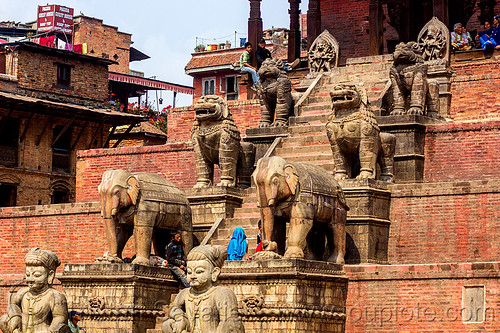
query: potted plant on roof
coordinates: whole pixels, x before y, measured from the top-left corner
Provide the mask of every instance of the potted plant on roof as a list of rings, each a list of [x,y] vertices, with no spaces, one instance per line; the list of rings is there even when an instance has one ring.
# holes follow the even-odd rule
[[[203,52],[205,50],[205,46],[201,44],[200,44],[196,46],[195,51],[195,52],[199,53],[197,52]]]
[[[225,48],[225,43],[219,43],[219,49],[221,49],[221,50]]]
[[[225,49],[230,49],[231,47],[231,42],[230,44],[229,40],[226,40],[225,47]]]

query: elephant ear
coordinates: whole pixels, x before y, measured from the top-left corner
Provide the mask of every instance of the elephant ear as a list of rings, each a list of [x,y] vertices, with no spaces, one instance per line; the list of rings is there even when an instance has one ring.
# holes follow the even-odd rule
[[[288,164],[284,166],[285,179],[287,184],[292,194],[296,194],[299,178],[296,172],[295,173],[295,169],[292,164]]]
[[[130,176],[127,181],[127,193],[129,196],[133,205],[137,203],[138,196],[140,191],[139,185],[137,180],[134,176]]]

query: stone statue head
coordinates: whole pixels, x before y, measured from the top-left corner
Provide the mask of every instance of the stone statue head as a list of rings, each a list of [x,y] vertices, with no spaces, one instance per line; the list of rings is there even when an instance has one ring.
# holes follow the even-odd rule
[[[219,246],[204,245],[202,246],[197,246],[191,250],[187,257],[188,260],[187,265],[187,279],[193,289],[197,292],[201,293],[206,291],[216,283],[220,274],[222,266],[227,257],[227,253],[225,247]]]
[[[230,115],[229,109],[226,101],[222,97],[215,95],[207,95],[201,97],[193,106],[195,113],[195,121],[200,122],[207,120],[222,120],[228,118]]]
[[[56,270],[61,263],[58,257],[54,252],[46,250],[42,250],[36,246],[28,252],[25,257],[26,271],[26,276],[25,274],[26,281],[31,292],[40,293],[52,286]]]
[[[261,66],[259,70],[259,76],[261,77],[261,81],[263,81],[267,79],[273,79],[277,78],[284,69],[284,65],[282,60],[277,58],[268,58],[266,59],[265,59]]]
[[[420,47],[416,42],[411,41],[407,43],[402,42],[397,45],[395,51],[393,55],[394,63],[395,65],[400,64],[409,64],[422,63],[424,60],[422,56],[422,51]]]

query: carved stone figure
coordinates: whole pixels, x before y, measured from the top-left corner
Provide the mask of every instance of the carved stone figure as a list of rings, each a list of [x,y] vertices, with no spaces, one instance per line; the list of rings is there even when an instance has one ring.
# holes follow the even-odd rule
[[[432,61],[441,59],[448,60],[449,58],[450,33],[445,24],[440,21],[437,17],[433,17],[421,30],[417,39],[419,45],[422,51],[422,54],[424,61]]]
[[[267,58],[262,64],[259,70],[260,79],[257,86],[261,107],[261,120],[258,127],[279,126],[287,126],[289,118],[293,111],[293,105],[294,103],[291,90],[291,82],[286,73],[281,59],[273,58]]]
[[[238,313],[238,304],[235,294],[231,289],[218,285],[217,281],[227,254],[225,248],[220,246],[203,245],[196,247],[188,254],[187,271],[187,278],[191,287],[180,291],[173,302],[170,313],[170,318],[162,326],[162,332],[167,333],[241,333],[245,331]]]
[[[213,181],[213,176],[214,164],[218,164],[221,171],[221,181],[217,186],[235,187],[238,183],[239,187],[250,187],[250,177],[254,162],[255,154],[255,149],[252,143],[241,142],[240,133],[234,121],[230,112],[226,101],[221,97],[214,95],[208,95],[200,98],[194,106],[195,114],[195,118],[191,133],[196,162],[197,177],[198,177],[195,188],[201,188],[211,186]]]
[[[394,63],[390,71],[390,75],[392,95],[392,108],[391,115],[399,115],[403,114],[418,115],[426,115],[436,119],[439,112],[439,89],[438,82],[427,78],[428,65],[424,61],[420,47],[416,42],[399,43],[393,55]]]
[[[187,251],[191,249],[193,240],[191,216],[191,211],[186,195],[167,179],[157,174],[147,173],[131,173],[127,171],[118,169],[104,172],[101,183],[98,188],[101,200],[101,212],[104,219],[108,244],[109,255],[103,259],[110,262],[122,262],[122,252],[129,238],[134,234],[136,257],[132,263],[136,264],[149,265],[149,258],[151,251],[151,242],[153,239],[156,253],[163,253],[166,244],[161,243],[161,239],[154,237],[154,229],[159,228],[175,230],[181,230]]]
[[[330,34],[328,30],[324,30],[315,40],[312,44],[308,52],[309,65],[311,74],[315,74],[323,72],[329,72],[332,68],[337,67],[338,63],[339,53],[339,45],[336,39]]]
[[[68,333],[72,333],[67,325],[68,321],[68,313],[66,297],[60,292],[52,288],[53,281],[55,277],[56,270],[60,263],[58,256],[54,252],[34,248],[29,251],[25,257],[26,271],[25,277],[28,287],[22,288],[10,297],[7,313],[0,318],[0,329],[5,333],[45,333],[49,332]]]
[[[282,157],[274,156],[260,159],[252,176],[257,188],[257,198],[260,209],[263,233],[263,243],[266,251],[273,250],[277,247],[276,241],[280,238],[276,232],[280,226],[274,220],[283,217],[289,219],[290,223],[287,241],[287,247],[283,257],[292,258],[305,258],[304,250],[307,249],[307,259],[322,260],[326,257],[328,261],[340,264],[344,264],[346,234],[345,226],[348,208],[341,188],[333,176],[326,170],[317,166],[300,163],[287,163]]]
[[[365,90],[354,84],[342,84],[334,87],[330,94],[332,102],[332,112],[327,122],[326,128],[332,151],[335,164],[334,177],[338,180],[354,177],[354,167],[357,160],[351,157],[359,157],[360,174],[356,178],[376,178],[377,161],[381,169],[380,179],[384,181],[393,182],[394,155],[395,151],[395,135],[388,133],[381,133],[374,115],[369,106]]]

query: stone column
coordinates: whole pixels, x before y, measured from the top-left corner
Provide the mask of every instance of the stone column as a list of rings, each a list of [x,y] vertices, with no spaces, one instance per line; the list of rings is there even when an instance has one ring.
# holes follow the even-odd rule
[[[300,50],[301,38],[299,18],[300,11],[299,7],[301,0],[288,0],[290,4],[289,14],[290,16],[290,25],[288,41],[288,62],[292,62],[296,59],[300,57]]]
[[[378,55],[383,54],[383,12],[382,5],[380,0],[370,0],[369,7],[369,32],[370,42],[369,55]]]
[[[309,49],[314,41],[319,35],[321,32],[321,19],[320,4],[320,0],[309,0],[309,3],[307,15],[307,48]]]
[[[261,0],[250,0],[250,16],[248,20],[248,41],[253,44],[253,49],[251,63],[255,67],[257,64],[255,53],[257,46],[258,39],[262,38],[263,30],[263,23],[262,23],[260,7]]]
[[[433,3],[433,15],[435,16],[447,26],[449,25],[448,8],[448,0],[434,0]]]

